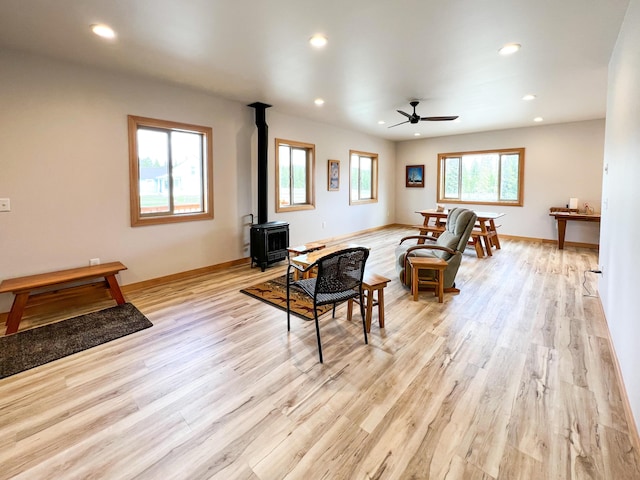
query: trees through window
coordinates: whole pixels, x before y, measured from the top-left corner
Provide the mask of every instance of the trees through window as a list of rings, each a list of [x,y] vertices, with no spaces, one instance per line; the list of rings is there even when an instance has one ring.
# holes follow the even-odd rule
[[[516,148],[487,151],[464,152],[454,153],[442,153],[438,155],[438,202],[459,203],[495,204],[523,206],[524,154],[524,148]]]
[[[314,185],[315,145],[311,144],[280,139],[276,139],[276,173],[277,177],[276,188],[276,212],[311,209],[315,208]]]
[[[378,154],[350,150],[350,204],[356,204],[377,202],[378,180],[377,176],[378,158]]]
[[[130,182],[131,222],[132,226],[201,220],[213,218],[213,194],[212,129],[207,127],[134,116],[128,116],[130,171]]]

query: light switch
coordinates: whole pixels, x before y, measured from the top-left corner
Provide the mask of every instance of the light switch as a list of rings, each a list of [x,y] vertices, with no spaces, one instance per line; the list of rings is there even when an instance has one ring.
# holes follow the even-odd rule
[[[0,198],[0,212],[6,212],[10,211],[10,199],[8,198]]]

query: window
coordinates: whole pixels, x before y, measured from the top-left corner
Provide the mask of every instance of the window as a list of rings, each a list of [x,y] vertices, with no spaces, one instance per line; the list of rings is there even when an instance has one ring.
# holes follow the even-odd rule
[[[350,204],[357,204],[377,202],[377,189],[378,185],[377,172],[378,154],[361,152],[350,150]]]
[[[136,226],[213,219],[212,128],[133,116],[128,116],[131,202],[131,225]]]
[[[465,152],[455,153],[444,153],[438,155],[438,202],[454,203],[489,204],[523,206],[524,154],[525,148],[516,148],[488,151]]]
[[[276,184],[276,212],[315,209],[314,186],[315,145],[287,140],[276,139],[276,173],[278,180]]]

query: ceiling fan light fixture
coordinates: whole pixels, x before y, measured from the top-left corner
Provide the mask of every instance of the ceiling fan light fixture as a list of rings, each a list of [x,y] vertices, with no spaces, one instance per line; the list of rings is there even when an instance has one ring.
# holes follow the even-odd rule
[[[112,28],[107,25],[101,24],[92,24],[91,27],[92,32],[98,36],[107,39],[114,39],[116,36],[115,32]]]
[[[321,48],[325,46],[328,42],[328,40],[326,36],[322,34],[315,34],[309,39],[309,43],[314,47],[317,48]]]
[[[419,100],[412,100],[410,104],[414,111],[410,114],[405,112],[401,110],[397,110],[397,112],[404,116],[407,119],[405,121],[392,125],[387,128],[390,128],[407,123],[413,124],[417,124],[422,121],[435,121],[439,122],[444,121],[451,121],[456,120],[459,116],[433,116],[423,117],[416,113],[416,108],[419,103]]]
[[[379,120],[378,123],[380,125],[384,125],[386,122],[383,120]]]
[[[498,50],[498,53],[503,56],[505,56],[513,54],[520,50],[521,46],[520,44],[516,43],[510,43],[505,45]]]

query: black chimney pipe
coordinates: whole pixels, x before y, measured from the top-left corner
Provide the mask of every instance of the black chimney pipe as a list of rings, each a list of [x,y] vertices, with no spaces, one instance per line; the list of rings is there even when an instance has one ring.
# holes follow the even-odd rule
[[[258,149],[257,166],[258,224],[265,224],[268,220],[268,193],[267,189],[268,183],[268,126],[266,122],[266,111],[271,105],[259,102],[255,102],[247,106],[255,108],[255,121],[258,131]]]

